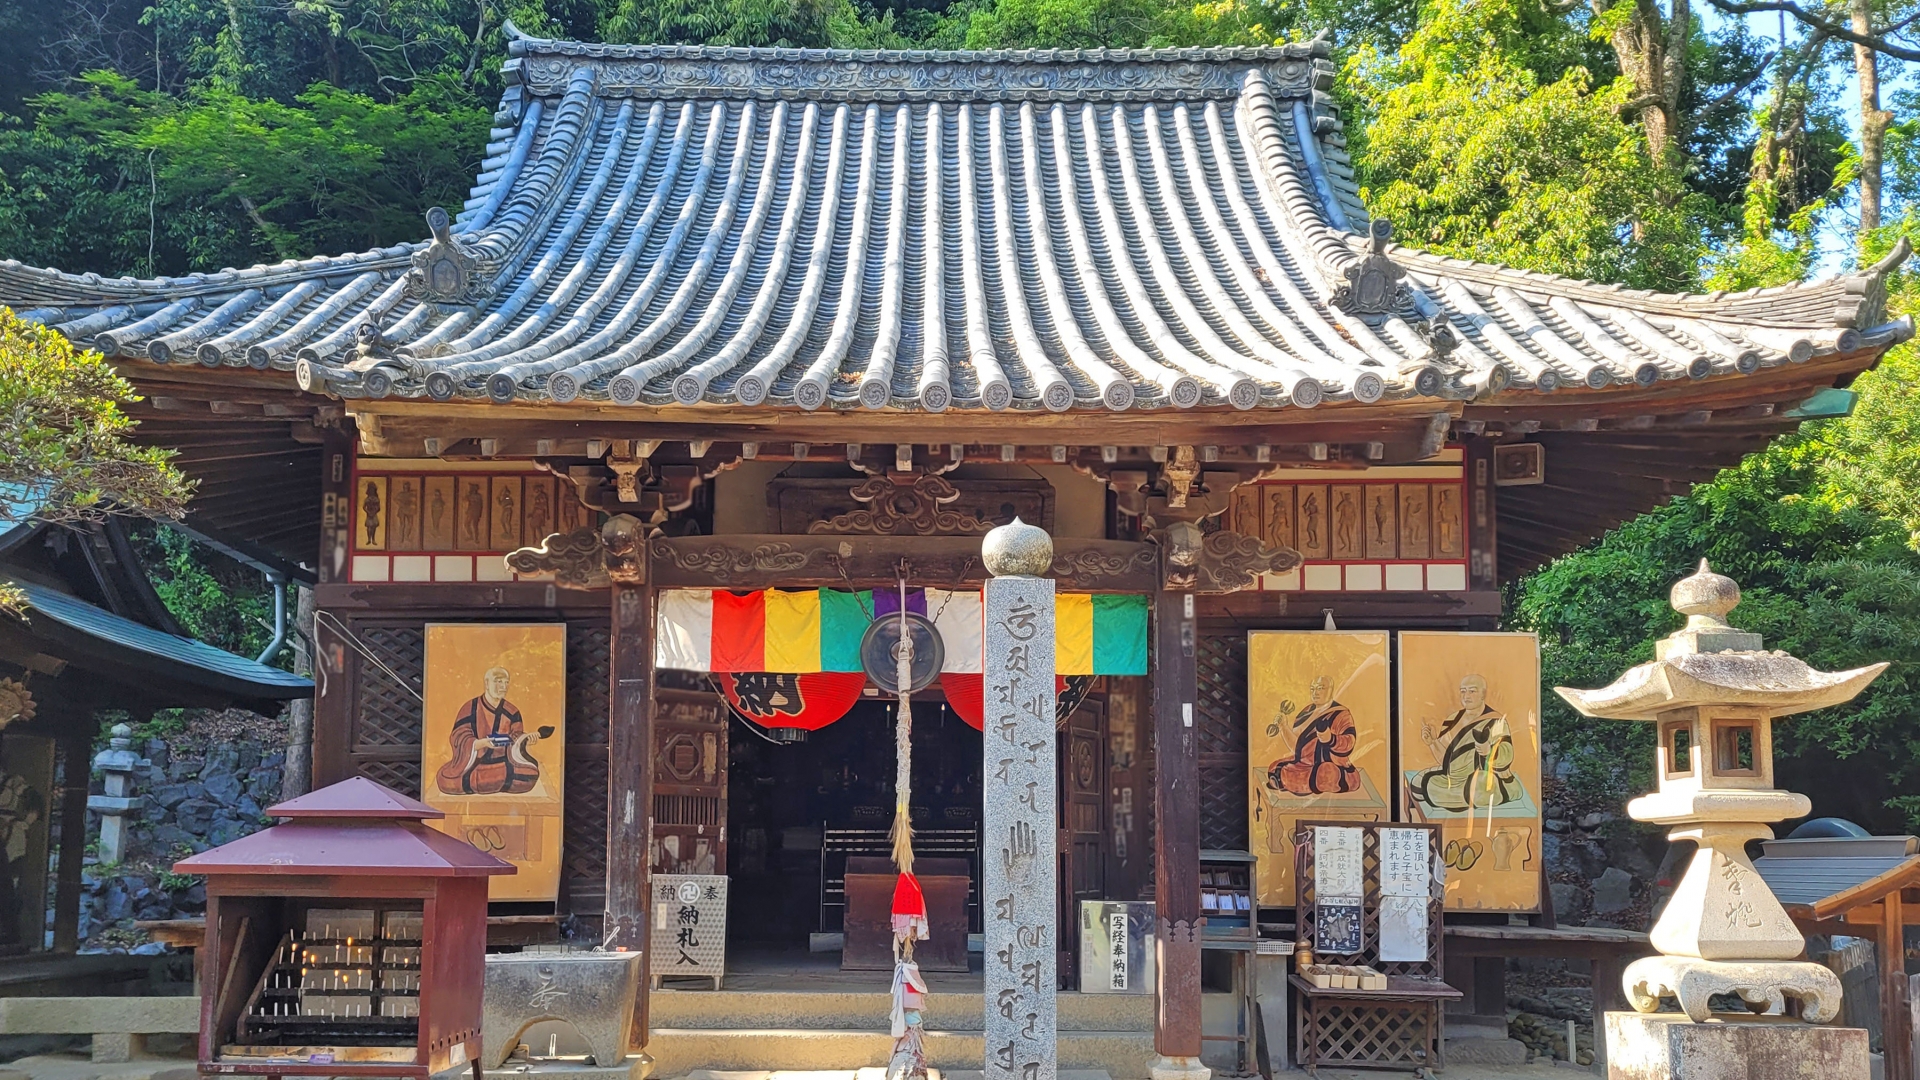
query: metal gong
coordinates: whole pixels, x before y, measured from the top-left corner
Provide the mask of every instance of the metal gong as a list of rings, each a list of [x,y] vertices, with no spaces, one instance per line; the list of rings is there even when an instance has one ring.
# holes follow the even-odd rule
[[[879,617],[869,625],[863,636],[860,647],[861,663],[869,679],[885,693],[894,694],[899,690],[897,679],[897,650],[900,644],[901,617],[897,612]],[[930,685],[938,678],[944,663],[944,644],[934,623],[925,616],[908,612],[905,620],[912,648],[910,691],[918,691]]]

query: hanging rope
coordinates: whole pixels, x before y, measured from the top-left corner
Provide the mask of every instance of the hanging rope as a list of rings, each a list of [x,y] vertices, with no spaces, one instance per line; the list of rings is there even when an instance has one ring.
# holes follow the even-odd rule
[[[912,874],[913,868],[912,830],[910,818],[911,780],[911,705],[913,642],[907,617],[907,596],[904,579],[899,581],[898,643],[895,650],[897,692],[895,741],[896,749],[896,810],[891,832],[892,858],[901,874]]]
[[[895,744],[896,748],[896,810],[892,830],[892,857],[899,872],[890,915],[895,963],[891,990],[890,1029],[894,1044],[887,1070],[887,1080],[922,1080],[927,1074],[922,1015],[927,988],[913,955],[915,942],[929,937],[924,898],[913,872],[914,857],[910,816],[911,794],[911,702],[914,649],[908,614],[905,576],[899,579],[898,641],[894,652],[897,689]]]

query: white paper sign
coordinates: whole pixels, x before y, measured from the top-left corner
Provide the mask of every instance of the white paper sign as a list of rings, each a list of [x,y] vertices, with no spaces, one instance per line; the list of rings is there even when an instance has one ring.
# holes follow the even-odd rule
[[[1382,895],[1378,912],[1378,957],[1381,962],[1426,962],[1429,958],[1429,932],[1428,900],[1427,896]]]
[[[1380,850],[1380,884],[1382,897],[1427,897],[1430,890],[1429,859],[1429,838],[1426,830],[1402,828],[1381,828],[1379,832]]]
[[[1316,898],[1321,902],[1332,902],[1333,898],[1357,898],[1364,894],[1362,861],[1363,843],[1363,829],[1348,827],[1315,826],[1314,851]]]

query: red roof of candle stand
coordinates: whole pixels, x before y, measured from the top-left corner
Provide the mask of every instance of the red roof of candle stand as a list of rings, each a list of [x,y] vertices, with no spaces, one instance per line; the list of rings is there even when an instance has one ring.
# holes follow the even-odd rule
[[[424,820],[445,817],[441,811],[368,779],[355,777],[269,808],[268,814],[286,821],[175,863],[175,872],[199,874],[346,874],[372,876],[414,875],[432,877],[486,876],[516,872],[513,865],[427,826]]]

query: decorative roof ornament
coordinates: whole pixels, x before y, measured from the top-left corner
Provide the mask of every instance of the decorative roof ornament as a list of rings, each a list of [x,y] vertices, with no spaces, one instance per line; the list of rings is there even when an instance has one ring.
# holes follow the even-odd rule
[[[1385,250],[1392,233],[1391,222],[1377,218],[1370,223],[1370,252],[1355,263],[1348,265],[1342,272],[1345,278],[1344,284],[1336,286],[1330,303],[1350,315],[1387,314],[1401,306],[1406,299],[1406,289],[1403,281],[1407,272],[1385,254]]]
[[[408,287],[408,292],[420,298],[443,303],[467,303],[479,292],[477,278],[479,259],[466,244],[454,236],[451,230],[452,220],[446,209],[436,206],[427,211],[426,220],[433,238],[429,246],[413,254]]]

